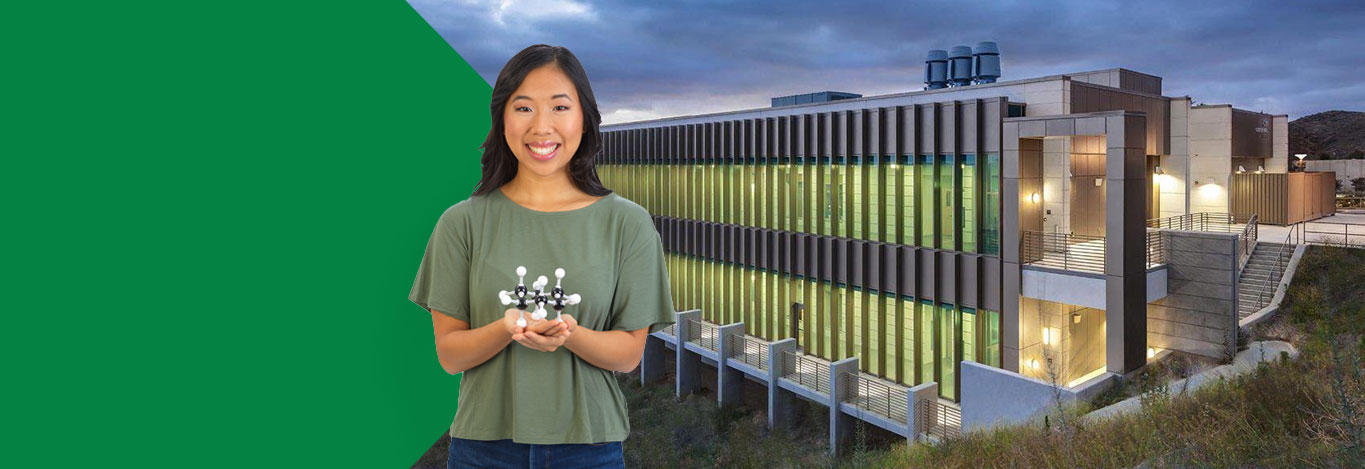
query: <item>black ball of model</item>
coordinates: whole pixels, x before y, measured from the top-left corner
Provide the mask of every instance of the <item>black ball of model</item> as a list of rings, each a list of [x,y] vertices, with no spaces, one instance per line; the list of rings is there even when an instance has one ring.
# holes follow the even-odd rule
[[[499,292],[499,298],[503,305],[510,305],[514,303],[521,314],[517,322],[518,327],[525,327],[527,323],[524,315],[526,308],[533,303],[536,307],[531,317],[538,320],[544,319],[547,315],[544,305],[549,304],[556,312],[556,320],[560,319],[564,307],[580,303],[581,297],[577,294],[566,295],[560,284],[565,274],[564,269],[560,268],[555,269],[556,285],[547,296],[543,289],[548,283],[548,279],[544,276],[539,276],[532,286],[534,291],[528,291],[524,285],[525,267],[520,265],[516,270],[518,278],[518,285],[511,291],[503,290]]]

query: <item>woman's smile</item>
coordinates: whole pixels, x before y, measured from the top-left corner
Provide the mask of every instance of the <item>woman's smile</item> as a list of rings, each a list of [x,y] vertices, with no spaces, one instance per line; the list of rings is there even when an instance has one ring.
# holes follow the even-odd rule
[[[533,158],[542,161],[546,161],[551,159],[556,156],[561,145],[554,142],[538,142],[525,145],[530,151]]]

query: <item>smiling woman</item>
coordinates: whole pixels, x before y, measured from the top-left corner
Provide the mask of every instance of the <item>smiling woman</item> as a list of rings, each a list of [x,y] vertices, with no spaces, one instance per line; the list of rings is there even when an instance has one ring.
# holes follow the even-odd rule
[[[409,299],[431,312],[438,361],[447,373],[463,373],[457,412],[450,428],[450,467],[486,467],[541,466],[553,458],[555,467],[622,467],[622,443],[629,433],[626,403],[612,372],[629,372],[640,363],[646,335],[675,321],[662,245],[648,211],[605,188],[596,175],[593,162],[600,148],[599,115],[584,69],[566,48],[537,45],[520,52],[505,65],[494,87],[490,109],[493,125],[483,146],[482,179],[473,195],[443,212],[430,239]],[[581,293],[581,302],[564,309],[559,319],[535,319],[518,326],[521,311],[501,305],[497,292],[518,284],[519,266],[532,278],[564,268],[563,291]]]

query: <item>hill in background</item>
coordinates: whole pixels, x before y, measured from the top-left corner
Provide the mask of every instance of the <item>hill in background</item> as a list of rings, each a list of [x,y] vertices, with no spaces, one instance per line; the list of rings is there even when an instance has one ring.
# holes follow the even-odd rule
[[[1288,126],[1290,155],[1304,153],[1311,155],[1306,159],[1354,159],[1365,158],[1365,112],[1333,110],[1302,117],[1291,121]]]

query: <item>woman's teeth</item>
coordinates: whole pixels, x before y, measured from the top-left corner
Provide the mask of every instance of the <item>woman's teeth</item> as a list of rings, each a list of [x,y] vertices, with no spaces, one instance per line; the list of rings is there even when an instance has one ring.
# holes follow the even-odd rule
[[[558,143],[553,145],[545,146],[544,147],[538,146],[528,145],[528,148],[535,154],[542,157],[549,156],[553,154],[559,147]]]

